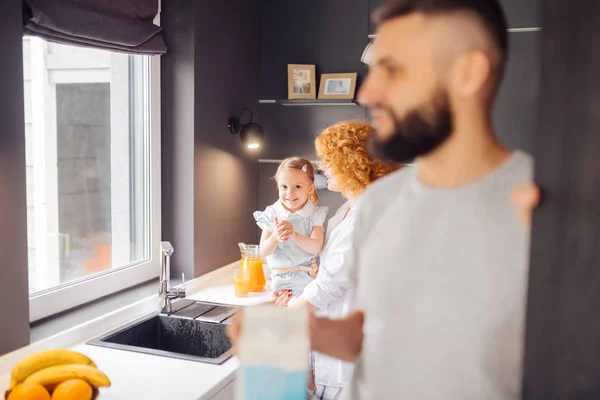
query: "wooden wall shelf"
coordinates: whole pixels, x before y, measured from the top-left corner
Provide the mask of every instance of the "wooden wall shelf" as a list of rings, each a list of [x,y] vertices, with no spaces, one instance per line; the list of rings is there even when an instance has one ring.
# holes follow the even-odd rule
[[[259,101],[260,104],[276,104],[284,106],[359,106],[355,99],[292,99],[270,100],[264,99]]]

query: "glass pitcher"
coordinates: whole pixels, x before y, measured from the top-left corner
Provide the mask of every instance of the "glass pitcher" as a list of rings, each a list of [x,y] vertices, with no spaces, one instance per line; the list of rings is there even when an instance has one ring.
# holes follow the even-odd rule
[[[248,278],[249,282],[249,292],[261,292],[266,284],[262,264],[262,259],[260,253],[260,247],[257,245],[248,245],[244,243],[238,243],[241,253],[240,272]]]

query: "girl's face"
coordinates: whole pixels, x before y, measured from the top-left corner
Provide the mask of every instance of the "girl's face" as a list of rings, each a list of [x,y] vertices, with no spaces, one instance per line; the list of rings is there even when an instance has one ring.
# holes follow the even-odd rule
[[[278,174],[277,179],[279,194],[279,199],[285,208],[292,213],[296,212],[302,209],[308,200],[310,195],[314,190],[314,184],[308,177],[307,173],[300,170],[289,168],[285,168]]]
[[[331,174],[330,171],[326,165],[321,165],[322,169],[327,179],[327,187],[329,191],[336,192],[341,192],[341,188],[340,188],[338,183],[335,179]]]

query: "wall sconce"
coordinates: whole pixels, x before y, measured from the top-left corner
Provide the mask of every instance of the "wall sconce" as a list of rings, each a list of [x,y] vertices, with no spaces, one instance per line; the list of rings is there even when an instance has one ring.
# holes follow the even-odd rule
[[[250,149],[255,149],[259,148],[264,137],[264,130],[259,124],[252,121],[253,117],[252,111],[245,107],[241,112],[239,117],[230,117],[228,123],[229,132],[234,135],[239,133],[241,142]],[[242,124],[240,121],[244,111],[248,111],[250,114],[250,119],[248,123]]]
[[[361,56],[361,62],[368,65],[369,64],[372,57],[373,49],[373,42],[370,41],[365,48]]]

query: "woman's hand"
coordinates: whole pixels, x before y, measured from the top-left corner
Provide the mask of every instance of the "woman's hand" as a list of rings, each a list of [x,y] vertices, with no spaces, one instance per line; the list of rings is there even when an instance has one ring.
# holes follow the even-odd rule
[[[292,297],[292,290],[283,290],[285,291],[276,292],[278,291],[273,292],[272,302],[277,305],[284,307],[288,307],[287,306],[289,302]]]
[[[282,292],[273,292],[273,302],[277,305],[284,307],[295,308],[305,308],[312,313],[318,309],[313,305],[302,295],[295,300],[291,305],[289,303],[292,297],[292,291],[284,291]]]

